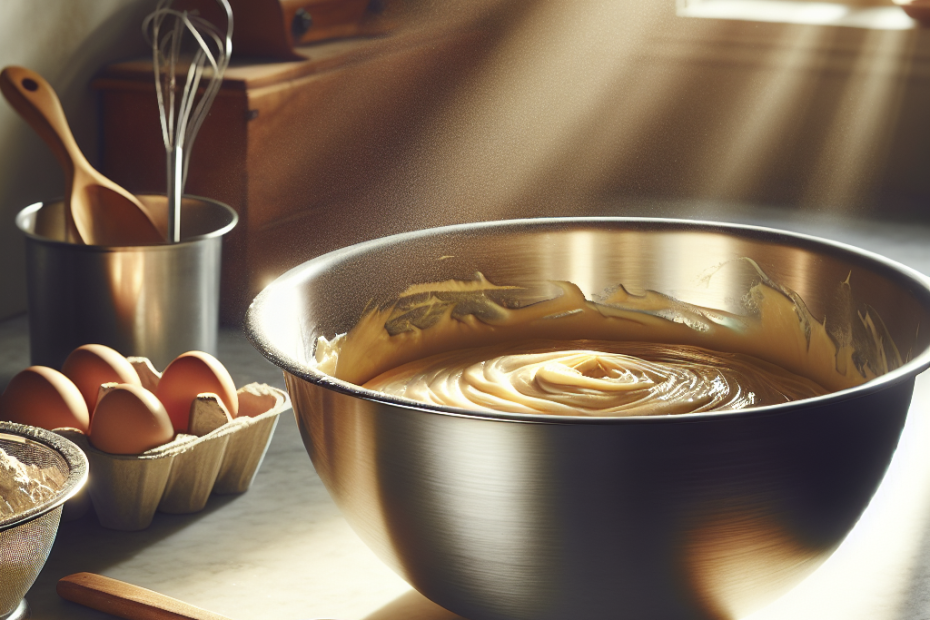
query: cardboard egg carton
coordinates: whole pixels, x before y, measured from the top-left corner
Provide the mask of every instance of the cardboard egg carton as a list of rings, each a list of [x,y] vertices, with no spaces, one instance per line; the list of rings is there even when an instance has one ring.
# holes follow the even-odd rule
[[[145,529],[150,525],[156,511],[175,514],[186,514],[203,510],[211,493],[232,494],[245,492],[252,483],[267,450],[280,413],[291,406],[286,392],[264,384],[253,383],[238,389],[239,416],[233,419],[215,394],[200,394],[191,407],[190,434],[178,434],[173,441],[138,455],[116,455],[96,450],[82,432],[70,428],[57,431],[78,445],[87,455],[90,467],[88,495],[101,524],[108,528],[128,531]],[[153,391],[160,377],[147,358],[128,358],[139,373],[143,386]]]

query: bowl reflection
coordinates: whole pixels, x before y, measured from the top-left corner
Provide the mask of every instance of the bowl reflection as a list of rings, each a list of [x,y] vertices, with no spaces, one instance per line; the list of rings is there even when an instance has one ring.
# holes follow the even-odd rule
[[[924,276],[877,256],[823,240],[759,228],[666,220],[622,219],[547,219],[465,225],[388,237],[315,258],[285,274],[259,295],[246,317],[249,337],[264,355],[283,368],[302,437],[319,476],[358,534],[375,552],[427,598],[471,620],[737,618],[771,602],[819,566],[847,535],[869,502],[892,457],[905,420],[915,376],[930,364],[927,330],[918,329],[930,317],[930,289]],[[348,331],[373,303],[389,302],[413,283],[472,278],[479,271],[496,284],[570,280],[590,294],[622,284],[630,291],[656,290],[693,304],[738,313],[747,282],[738,277],[704,278],[707,270],[738,257],[751,257],[773,279],[801,294],[814,317],[832,316],[836,283],[850,281],[855,302],[880,316],[904,358],[903,365],[870,382],[815,399],[735,412],[644,418],[585,418],[500,414],[424,406],[376,394],[319,372],[312,363],[315,340]]]

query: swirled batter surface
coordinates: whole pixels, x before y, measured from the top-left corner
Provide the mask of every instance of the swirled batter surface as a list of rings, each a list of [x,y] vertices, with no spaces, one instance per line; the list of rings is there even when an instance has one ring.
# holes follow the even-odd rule
[[[713,351],[699,347],[642,342],[590,341],[559,342],[539,341],[445,352],[412,362],[386,372],[366,383],[365,388],[430,404],[491,411],[591,416],[662,415],[737,409],[775,404],[827,394],[828,390],[810,380],[749,355]]]

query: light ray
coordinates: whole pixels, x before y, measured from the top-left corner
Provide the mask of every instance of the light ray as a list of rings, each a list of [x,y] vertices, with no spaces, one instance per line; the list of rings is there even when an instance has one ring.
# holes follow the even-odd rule
[[[806,106],[804,94],[813,88],[811,73],[805,70],[817,53],[817,42],[826,36],[822,29],[792,28],[786,31],[784,40],[770,52],[766,65],[769,69],[762,84],[746,91],[742,101],[728,100],[726,104],[733,121],[723,127],[724,132],[712,137],[723,152],[722,157],[705,159],[702,176],[706,181],[700,185],[696,193],[699,197],[720,198],[738,201],[750,196],[760,181],[771,172],[772,160],[783,156],[782,144],[797,131]]]
[[[870,31],[855,62],[846,86],[846,91],[835,112],[801,204],[818,208],[826,208],[840,204],[865,205],[874,194],[883,169],[882,162],[886,161],[892,136],[887,127],[896,121],[903,98],[904,78],[907,69],[902,64],[912,40],[892,32]]]
[[[584,5],[586,10],[575,10],[561,2],[541,3],[512,33],[491,60],[460,92],[434,126],[423,131],[430,144],[420,157],[429,161],[412,162],[412,166],[431,170],[431,183],[421,189],[425,194],[416,200],[434,209],[466,203],[485,219],[497,216],[530,189],[539,172],[576,137],[578,118],[584,118],[613,92],[614,77],[636,58],[633,52],[669,12],[658,3],[622,4],[608,0]]]

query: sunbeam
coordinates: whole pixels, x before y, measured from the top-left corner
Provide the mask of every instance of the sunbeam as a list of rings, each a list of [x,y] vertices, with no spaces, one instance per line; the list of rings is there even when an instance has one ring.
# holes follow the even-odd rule
[[[877,183],[880,179],[890,146],[889,124],[897,120],[902,103],[908,56],[905,52],[912,46],[913,41],[892,32],[874,30],[868,32],[848,78],[819,153],[816,167],[812,170],[802,203],[808,206],[829,208],[833,205],[846,204],[866,206],[874,197]]]

